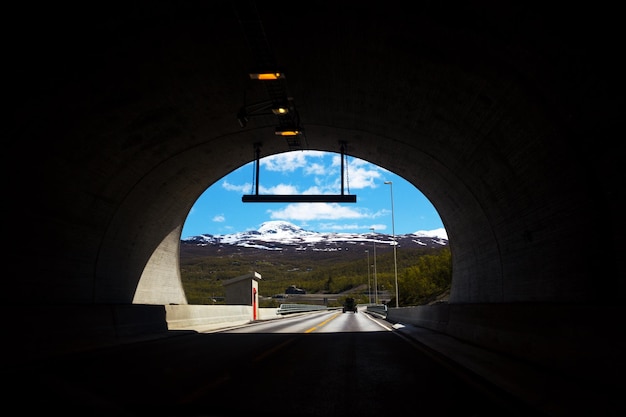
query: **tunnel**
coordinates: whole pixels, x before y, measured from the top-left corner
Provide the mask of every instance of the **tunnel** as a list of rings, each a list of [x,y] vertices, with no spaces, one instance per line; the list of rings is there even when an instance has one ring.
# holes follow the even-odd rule
[[[399,4],[321,1],[296,7],[240,1],[192,2],[158,1],[116,5],[106,3],[10,5],[5,28],[5,101],[9,114],[9,130],[5,136],[9,261],[15,268],[5,278],[4,316],[15,341],[12,353],[24,360],[113,342],[136,334],[168,332],[162,306],[187,303],[181,282],[178,258],[182,226],[196,199],[219,178],[254,160],[256,148],[265,156],[300,150],[341,151],[394,172],[418,188],[435,206],[448,233],[453,263],[452,285],[448,304],[397,310],[422,326],[567,373],[579,366],[594,380],[623,371],[625,285],[623,175],[617,122],[623,102],[617,14],[613,7],[469,1],[464,3],[421,2],[409,10]],[[275,135],[286,119],[249,107],[286,98],[297,112],[301,134],[296,139]],[[284,76],[270,85],[249,74],[268,69]],[[245,124],[239,118],[242,109],[249,109]]]

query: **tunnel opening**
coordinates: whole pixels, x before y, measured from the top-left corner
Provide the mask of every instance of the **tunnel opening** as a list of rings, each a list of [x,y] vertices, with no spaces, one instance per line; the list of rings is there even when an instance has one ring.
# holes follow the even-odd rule
[[[347,296],[354,296],[362,303],[390,303],[394,305],[417,305],[448,300],[451,278],[451,260],[446,231],[434,206],[414,185],[391,171],[359,158],[345,158],[341,153],[318,151],[290,151],[266,157],[239,167],[212,184],[195,202],[186,219],[181,235],[180,266],[182,280],[189,304],[226,304],[222,282],[253,270],[260,272],[269,279],[262,280],[259,290],[260,306],[277,307],[283,300],[336,306]],[[331,202],[299,203],[293,201],[283,204],[270,203],[242,204],[238,197],[258,186],[259,165],[263,168],[264,179],[261,193],[335,195],[340,189],[355,190],[365,195],[362,203],[346,205]],[[289,287],[306,288],[307,294],[289,294]],[[428,267],[426,258],[438,266]]]

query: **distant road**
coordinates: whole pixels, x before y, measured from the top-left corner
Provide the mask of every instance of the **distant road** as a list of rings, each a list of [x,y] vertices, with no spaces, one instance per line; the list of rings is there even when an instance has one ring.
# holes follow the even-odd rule
[[[356,296],[357,295],[365,295],[367,298],[367,285],[362,285],[364,286],[356,287],[343,293],[323,294],[310,293],[304,294],[280,294],[285,297],[281,299],[283,302],[296,303],[308,303],[324,305],[335,302],[341,297],[344,297],[348,295]],[[387,290],[378,292],[379,302],[385,301],[386,302],[391,299],[391,293]],[[374,302],[374,293],[372,292],[371,297]],[[277,297],[270,297],[273,298]]]
[[[248,325],[212,333],[189,334],[105,349],[20,368],[5,376],[9,394],[2,405],[22,415],[37,412],[100,416],[236,416],[338,416],[342,417],[404,415],[462,416],[522,416],[518,405],[512,405],[479,383],[434,360],[417,346],[396,333],[387,322],[375,319],[363,312],[324,311]]]

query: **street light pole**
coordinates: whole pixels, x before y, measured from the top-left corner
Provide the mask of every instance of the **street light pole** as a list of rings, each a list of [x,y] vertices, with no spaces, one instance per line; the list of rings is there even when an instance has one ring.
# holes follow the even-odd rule
[[[378,298],[377,274],[376,261],[376,248],[375,235],[374,237],[374,242],[373,240],[374,248],[374,273],[373,271],[374,279],[375,300],[376,305],[377,304],[379,303]],[[375,229],[370,227],[370,231],[371,229],[375,234]]]
[[[393,243],[394,265],[395,287],[395,306],[399,308],[399,298],[398,300],[399,294],[398,288],[397,267],[397,257],[396,250],[397,244],[395,236],[395,228],[394,213],[393,190],[393,186],[392,181],[387,181],[383,183],[390,185],[391,204],[392,212],[392,225]]]
[[[369,254],[369,250],[365,250],[365,251],[367,254],[367,266],[368,286],[368,301],[371,305],[372,302],[371,297],[371,291],[370,272],[370,267]]]

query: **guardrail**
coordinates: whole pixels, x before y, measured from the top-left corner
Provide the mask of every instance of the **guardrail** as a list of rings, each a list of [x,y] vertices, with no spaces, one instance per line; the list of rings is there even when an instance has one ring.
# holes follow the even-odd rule
[[[383,304],[367,304],[366,307],[366,312],[374,314],[382,318],[386,318],[388,310],[387,305]]]
[[[305,312],[312,311],[325,310],[329,309],[323,305],[302,304],[292,303],[287,304],[281,304],[276,312],[277,315],[281,315],[285,314]]]

